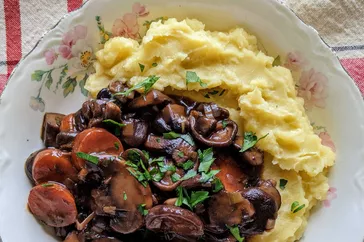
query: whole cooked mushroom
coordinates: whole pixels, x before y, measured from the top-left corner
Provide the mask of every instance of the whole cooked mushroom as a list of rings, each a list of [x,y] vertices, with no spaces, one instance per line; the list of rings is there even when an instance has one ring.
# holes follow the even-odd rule
[[[122,140],[127,144],[133,147],[137,147],[144,143],[147,138],[148,132],[148,124],[147,122],[140,119],[138,119],[130,118],[125,120],[122,122],[126,125],[122,128],[121,136]]]
[[[174,233],[183,236],[190,236],[195,237],[202,236],[204,232],[203,229],[203,223],[199,217],[195,214],[189,210],[174,206],[166,205],[158,205],[150,209],[145,219],[147,229],[159,233]]]
[[[155,90],[152,90],[145,95],[140,96],[134,99],[129,103],[128,107],[131,109],[137,109],[144,108],[150,106],[157,105],[165,103],[171,103],[174,101],[171,98],[159,91]]]
[[[218,121],[215,127],[213,116],[211,118],[207,116],[206,117],[211,119],[211,123],[204,120],[201,121],[201,117],[203,117],[202,113],[194,110],[190,114],[189,119],[191,131],[195,139],[208,146],[213,147],[226,147],[232,144],[234,140],[238,130],[238,126],[234,121],[230,120]],[[211,128],[208,127],[209,123],[211,126]],[[214,126],[214,130],[210,129]]]
[[[197,111],[201,112],[208,118],[214,119],[221,120],[225,119],[229,117],[229,112],[227,109],[219,107],[216,103],[212,103],[212,102],[210,103],[200,103],[196,108]]]
[[[162,191],[166,191],[166,192],[175,190],[181,183],[183,181],[180,179],[177,181],[173,181],[172,176],[175,173],[179,175],[179,177],[183,177],[185,173],[184,170],[174,166],[173,162],[167,159],[164,159],[163,163],[164,163],[163,167],[172,167],[176,170],[175,171],[167,170],[164,174],[161,180],[157,181],[153,181],[153,183],[156,187]],[[148,168],[150,172],[154,169],[157,169],[158,165],[157,163],[156,165],[152,165]]]
[[[253,166],[259,166],[263,164],[264,162],[264,154],[262,151],[255,147],[253,147],[239,154],[242,158],[243,161]],[[236,150],[240,151],[244,143],[244,138],[241,136],[236,136],[235,140],[233,145]]]
[[[181,133],[186,133],[188,129],[188,121],[185,109],[185,107],[181,105],[175,104],[168,104],[167,106],[162,109],[161,114],[166,124],[168,124],[171,128],[173,130],[176,132]]]

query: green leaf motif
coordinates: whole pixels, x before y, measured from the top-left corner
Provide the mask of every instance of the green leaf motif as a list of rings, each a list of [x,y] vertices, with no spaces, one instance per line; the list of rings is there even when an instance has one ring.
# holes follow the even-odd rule
[[[68,65],[66,64],[65,64],[62,70],[61,70],[59,79],[54,90],[54,93],[56,93],[56,91],[57,91],[60,84],[62,84],[62,83],[64,79],[67,74],[68,69]]]
[[[64,97],[67,97],[69,94],[74,92],[75,88],[77,85],[77,83],[76,78],[74,78],[68,77],[66,82],[62,85],[63,90],[64,88],[63,93]]]
[[[52,72],[51,70],[47,75],[47,79],[45,83],[45,85],[48,89],[49,91],[51,84],[52,86],[53,81],[52,74],[51,76]]]
[[[84,88],[86,81],[88,77],[88,76],[86,73],[84,77],[79,83],[80,89],[81,89],[81,93],[86,97],[88,97],[89,92]]]
[[[33,72],[31,76],[31,80],[34,81],[40,82],[42,79],[44,74],[48,72],[47,71],[37,70]]]

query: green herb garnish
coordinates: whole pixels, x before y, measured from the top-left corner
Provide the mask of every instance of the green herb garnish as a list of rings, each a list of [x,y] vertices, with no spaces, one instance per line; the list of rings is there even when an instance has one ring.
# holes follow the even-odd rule
[[[190,205],[194,208],[197,204],[201,203],[209,197],[209,192],[207,191],[198,191],[194,192],[194,190],[191,194],[190,200],[189,201]]]
[[[175,173],[173,175],[172,173],[171,179],[173,183],[174,181],[174,183],[180,180],[181,178],[181,176],[179,174]]]
[[[206,87],[207,85],[206,83],[202,82],[202,81],[195,72],[189,71],[187,71],[186,74],[186,85],[188,85],[190,83],[199,83],[201,87]]]
[[[156,63],[152,63],[153,68],[154,67],[157,67],[159,65]]]
[[[231,226],[226,225],[226,226],[230,231],[230,232],[238,242],[242,242],[246,239],[243,237],[242,238],[238,227],[239,226],[235,225],[230,227]]]
[[[121,128],[121,127],[125,127],[126,125],[127,124],[120,123],[115,121],[111,119],[105,119],[107,120],[103,120],[102,122],[107,124],[117,126]]]
[[[288,182],[288,180],[284,179],[280,179],[279,184],[280,189],[283,190],[284,190],[286,185]]]
[[[214,157],[213,159],[213,150],[211,146],[210,148],[206,149],[202,152],[201,150],[198,150],[198,152],[200,163],[198,170],[199,172],[203,172],[207,173],[215,159]]]
[[[174,139],[181,138],[185,141],[192,146],[196,145],[195,144],[193,140],[193,139],[190,134],[179,134],[172,131],[171,132],[165,133],[163,133],[163,137],[166,139]]]
[[[254,132],[245,132],[244,135],[244,141],[243,146],[240,151],[240,152],[244,152],[249,149],[253,147],[258,141],[266,137],[269,133],[263,136],[258,139]]]
[[[305,204],[299,205],[299,203],[300,202],[296,201],[292,203],[291,206],[291,211],[292,213],[296,213],[305,207]]]
[[[209,192],[207,191],[193,191],[190,196],[187,191],[186,189],[181,187],[177,187],[177,195],[178,197],[175,203],[175,206],[180,206],[183,204],[184,204],[192,210],[197,206],[197,204],[201,203],[207,199],[208,197],[209,199]]]
[[[214,189],[213,187],[213,192],[215,192],[215,193],[220,191],[220,190],[224,189],[224,187],[220,179],[215,177],[213,181]]]
[[[127,200],[127,195],[125,191],[123,193],[123,199],[124,201]]]
[[[194,170],[189,170],[182,178],[182,180],[187,180],[196,176],[197,174],[198,173]]]
[[[190,160],[188,160],[184,163],[180,164],[178,164],[178,166],[183,168],[184,170],[188,170],[192,168],[194,166],[194,162]]]
[[[274,59],[274,60],[272,64],[272,66],[277,66],[281,65],[281,59],[279,55]]]
[[[95,156],[82,152],[78,152],[77,151],[76,156],[80,158],[88,161],[96,165],[98,164],[99,160],[99,158]]]
[[[116,150],[120,150],[118,149],[120,148],[118,142],[114,142],[114,146]]]
[[[205,94],[204,97],[209,99],[210,98],[209,94]]]
[[[123,92],[119,92],[114,94],[114,96],[117,95],[122,95],[127,96],[132,92],[141,88],[144,88],[144,94],[148,93],[151,89],[154,84],[158,81],[160,77],[158,77],[154,75],[153,75],[151,76],[150,76],[141,82],[130,88],[127,91]]]
[[[40,186],[44,187],[51,187],[55,184],[49,183],[45,183]]]
[[[224,88],[224,91],[223,89],[219,95],[220,96],[222,96],[224,94],[226,90]]]
[[[199,181],[202,183],[205,183],[214,178],[214,176],[220,172],[220,170],[211,170],[207,173],[203,172],[201,173],[201,177]]]
[[[228,121],[224,120],[223,119],[222,124],[223,128],[225,129],[227,127]]]
[[[184,156],[184,153],[182,151],[178,151],[177,155],[181,158],[185,157]]]
[[[213,95],[215,95],[219,93],[219,91],[218,90],[215,90],[208,92],[208,94]]]
[[[178,197],[175,203],[175,206],[181,206],[183,203],[183,192],[182,187],[177,187],[176,192],[177,190],[177,195]]]
[[[163,179],[164,175],[165,174],[161,173],[159,169],[154,167],[150,172],[149,172],[151,176],[153,181],[158,182]]]
[[[145,68],[145,66],[143,64],[139,63],[140,71],[143,72]]]
[[[146,207],[146,204],[142,204],[138,205],[138,208],[137,208],[141,215],[144,216],[148,214],[148,210],[144,207]]]

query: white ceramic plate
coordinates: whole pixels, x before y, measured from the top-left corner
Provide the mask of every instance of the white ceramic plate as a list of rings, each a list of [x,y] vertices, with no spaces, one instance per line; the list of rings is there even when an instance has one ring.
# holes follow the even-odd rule
[[[335,56],[319,37],[316,31],[303,23],[287,8],[274,1],[254,0],[181,0],[177,1],[165,0],[145,0],[141,4],[126,0],[90,0],[80,9],[66,16],[54,27],[20,63],[12,75],[1,97],[0,112],[0,236],[4,242],[43,242],[56,240],[46,232],[27,210],[26,206],[28,193],[31,187],[23,170],[24,162],[30,153],[42,147],[39,131],[44,111],[69,113],[78,109],[87,94],[83,87],[85,79],[92,70],[92,60],[86,58],[100,47],[99,43],[110,37],[112,33],[137,38],[145,31],[144,21],[160,17],[197,18],[206,23],[208,29],[225,30],[237,26],[242,26],[258,37],[262,47],[270,55],[275,56],[280,55],[282,63],[293,71],[299,93],[305,100],[309,115],[317,132],[325,144],[337,150],[337,162],[330,174],[330,189],[328,199],[311,217],[303,241],[339,241],[362,242],[364,237],[364,148],[364,105],[357,87],[344,70]],[[115,19],[119,19],[116,28],[112,29]]]

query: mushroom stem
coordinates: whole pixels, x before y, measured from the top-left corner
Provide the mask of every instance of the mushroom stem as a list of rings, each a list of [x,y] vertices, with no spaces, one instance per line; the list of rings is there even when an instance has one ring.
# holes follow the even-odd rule
[[[88,223],[95,217],[95,213],[93,211],[89,216],[84,219],[80,224],[77,219],[76,222],[76,226],[77,230],[81,231],[81,230],[85,229]]]

